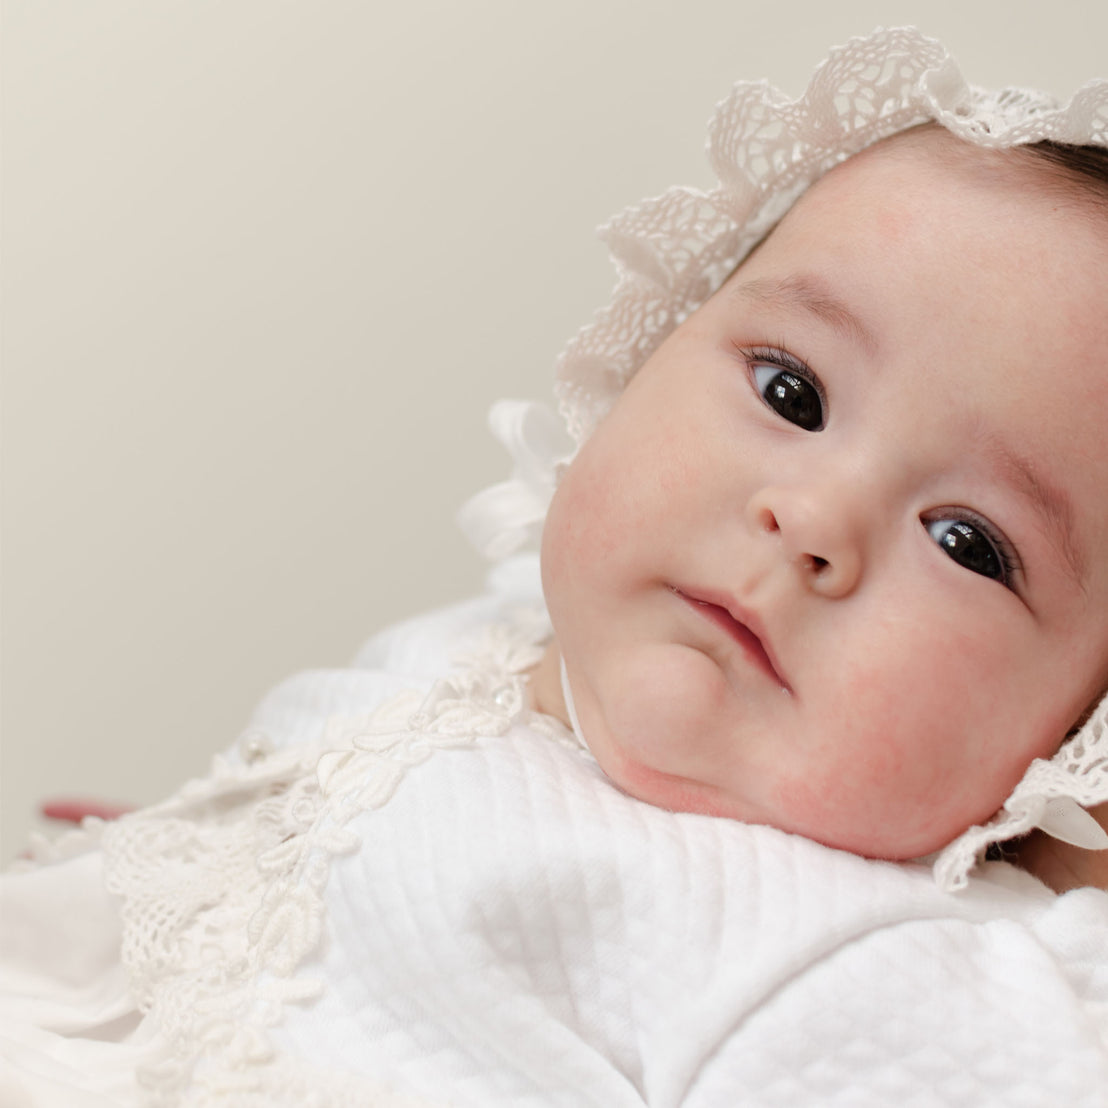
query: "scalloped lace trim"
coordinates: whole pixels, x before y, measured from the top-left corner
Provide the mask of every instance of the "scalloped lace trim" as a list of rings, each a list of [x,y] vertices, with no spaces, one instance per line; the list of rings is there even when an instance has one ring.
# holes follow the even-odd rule
[[[364,717],[329,719],[320,743],[267,755],[265,739],[255,732],[243,737],[250,764],[240,767],[218,758],[209,777],[188,785],[164,804],[127,816],[102,831],[108,888],[123,898],[123,956],[140,1009],[149,1014],[162,1036],[160,1052],[139,1075],[155,1105],[340,1105],[413,1107],[421,1102],[276,1052],[266,1031],[280,1022],[285,1004],[309,1002],[323,987],[298,969],[320,940],[325,918],[324,893],[333,857],[358,850],[359,840],[346,826],[358,812],[385,806],[408,770],[442,749],[471,745],[480,737],[499,736],[519,722],[575,749],[578,742],[558,723],[527,708],[525,671],[539,661],[549,628],[544,612],[529,609],[509,624],[490,626],[453,676],[437,682],[425,696],[405,693]]]
[[[748,252],[816,179],[836,164],[886,136],[933,119],[968,141],[997,148],[1042,139],[1108,145],[1108,80],[1087,84],[1063,107],[1041,93],[1013,88],[993,93],[968,85],[943,46],[912,28],[894,28],[854,39],[832,52],[816,70],[804,94],[794,101],[763,81],[737,83],[710,123],[708,153],[719,183],[710,193],[680,186],[623,211],[599,230],[617,269],[617,282],[609,305],[567,345],[558,362],[556,392],[568,428],[578,442],[585,440],[630,378],[671,331],[707,299]]]

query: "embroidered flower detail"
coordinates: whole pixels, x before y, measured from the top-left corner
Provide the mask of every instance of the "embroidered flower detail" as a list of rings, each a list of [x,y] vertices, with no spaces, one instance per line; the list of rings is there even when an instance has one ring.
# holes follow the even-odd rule
[[[280,1021],[285,1005],[317,997],[322,984],[298,973],[305,958],[318,946],[325,925],[324,896],[333,857],[356,850],[359,840],[346,826],[357,813],[386,805],[408,770],[443,749],[470,746],[481,738],[502,735],[520,721],[562,743],[568,734],[557,722],[528,710],[524,672],[539,661],[550,626],[541,608],[518,610],[510,623],[491,625],[466,653],[456,673],[435,683],[426,694],[404,693],[363,717],[331,717],[316,745],[279,750],[263,735],[251,731],[250,748],[260,755],[242,765],[219,757],[209,778],[188,784],[166,803],[125,817],[103,833],[107,887],[124,898],[124,959],[136,997],[161,1035],[140,1078],[158,1105],[225,1103],[244,1106],[395,1102],[359,1080],[276,1055],[266,1030]]]

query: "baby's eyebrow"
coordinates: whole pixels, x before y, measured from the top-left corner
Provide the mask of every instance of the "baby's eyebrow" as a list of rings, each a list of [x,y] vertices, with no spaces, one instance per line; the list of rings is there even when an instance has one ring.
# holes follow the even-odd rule
[[[1075,514],[1072,502],[1066,490],[1046,480],[1029,460],[993,431],[980,426],[978,431],[983,447],[1014,487],[1051,526],[1048,531],[1051,541],[1061,553],[1078,588],[1086,591],[1087,564],[1084,551],[1075,539]]]
[[[738,284],[735,288],[736,294],[764,305],[801,309],[860,342],[872,354],[878,345],[872,333],[854,312],[817,277],[807,274],[796,274],[779,280],[763,278],[757,278]]]

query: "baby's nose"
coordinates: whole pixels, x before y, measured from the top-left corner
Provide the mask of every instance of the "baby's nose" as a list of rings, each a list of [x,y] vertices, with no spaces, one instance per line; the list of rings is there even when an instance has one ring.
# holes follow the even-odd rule
[[[863,566],[860,520],[849,506],[819,490],[807,490],[780,486],[761,489],[749,502],[747,515],[753,527],[779,544],[781,553],[797,570],[806,586],[823,596],[836,599],[848,595],[857,586]]]

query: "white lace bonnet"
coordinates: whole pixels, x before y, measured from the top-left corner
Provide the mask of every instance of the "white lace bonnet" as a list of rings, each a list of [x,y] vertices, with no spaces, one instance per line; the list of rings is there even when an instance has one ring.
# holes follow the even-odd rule
[[[968,85],[943,46],[912,28],[880,30],[835,49],[816,70],[804,94],[793,101],[765,82],[738,82],[709,123],[708,154],[719,183],[710,193],[680,186],[623,211],[600,229],[619,276],[610,302],[567,346],[557,364],[555,389],[565,426],[578,444],[588,436],[631,377],[672,330],[709,297],[746,254],[823,172],[878,140],[931,119],[965,140],[984,146],[1004,147],[1041,140],[1108,146],[1108,80],[1088,83],[1064,106],[1039,93],[1013,89],[990,92]],[[999,812],[986,825],[971,827],[934,858],[935,877],[944,888],[960,888],[985,848],[1039,827],[1076,846],[1108,847],[1108,838],[1082,808],[1108,800],[1108,696],[1051,760],[1035,760]],[[558,473],[573,452],[564,446],[564,432],[553,413],[537,405],[502,400],[489,415],[493,432],[509,449],[516,462],[512,480],[484,491],[464,506],[458,519],[472,540],[487,556],[498,558],[537,540]]]

